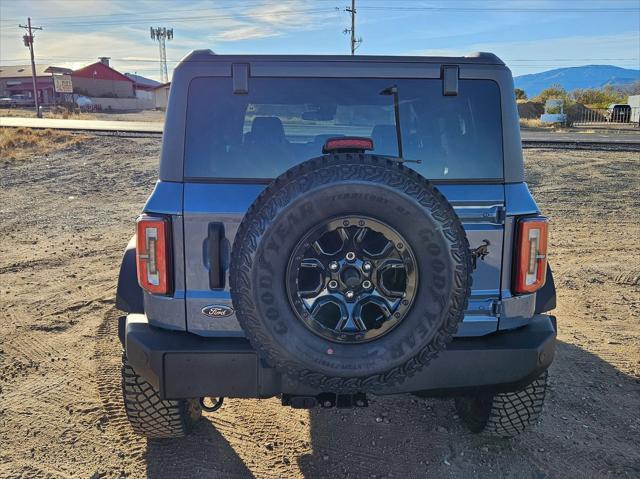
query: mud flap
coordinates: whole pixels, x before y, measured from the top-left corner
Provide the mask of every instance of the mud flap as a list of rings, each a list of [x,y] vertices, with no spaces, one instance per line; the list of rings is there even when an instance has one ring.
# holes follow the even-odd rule
[[[553,276],[550,265],[547,266],[546,279],[544,286],[536,293],[535,314],[541,314],[552,310],[556,308],[556,291]]]
[[[118,281],[116,299],[116,307],[123,312],[140,314],[144,313],[143,291],[139,285],[137,278],[136,255],[136,236],[134,235],[129,242],[125,250],[122,261]]]

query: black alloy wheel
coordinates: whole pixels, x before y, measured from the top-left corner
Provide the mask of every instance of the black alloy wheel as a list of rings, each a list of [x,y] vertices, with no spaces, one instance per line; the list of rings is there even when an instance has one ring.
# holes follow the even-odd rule
[[[287,271],[287,291],[290,302],[299,319],[313,332],[332,341],[350,343],[370,341],[387,333],[402,321],[412,305],[417,287],[418,277],[415,256],[404,238],[390,226],[381,221],[361,216],[346,216],[332,219],[311,230],[295,247]]]

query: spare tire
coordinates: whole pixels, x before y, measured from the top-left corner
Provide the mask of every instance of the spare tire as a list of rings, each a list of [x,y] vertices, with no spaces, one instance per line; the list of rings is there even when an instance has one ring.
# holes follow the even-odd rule
[[[247,212],[235,236],[230,271],[231,294],[237,318],[254,348],[277,370],[320,391],[349,392],[375,390],[398,383],[428,364],[450,341],[464,315],[470,293],[472,262],[465,231],[451,205],[431,183],[399,162],[372,155],[343,153],[311,159],[288,170],[262,192]]]

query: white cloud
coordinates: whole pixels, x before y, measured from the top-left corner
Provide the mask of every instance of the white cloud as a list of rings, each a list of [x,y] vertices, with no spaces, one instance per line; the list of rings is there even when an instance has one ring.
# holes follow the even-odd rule
[[[485,51],[494,53],[504,60],[516,75],[531,73],[568,66],[576,66],[588,64],[611,64],[636,69],[640,69],[638,32],[630,32],[610,35],[590,36],[574,36],[537,40],[513,42],[488,42],[468,44],[455,49],[430,49],[410,52],[407,54],[454,56],[462,55],[477,51]]]
[[[97,56],[110,56],[114,67],[124,72],[137,72],[145,76],[158,77],[158,45],[149,38],[149,27],[159,25],[173,26],[175,38],[166,44],[170,68],[191,49],[208,48],[217,51],[251,50],[262,45],[255,40],[289,36],[282,41],[266,40],[264,49],[294,49],[300,45],[309,49],[324,50],[323,35],[333,35],[326,45],[335,45],[339,30],[348,23],[347,14],[333,7],[343,8],[348,1],[289,0],[285,1],[252,0],[244,2],[227,1],[105,0],[0,0],[0,64],[26,64],[29,60],[28,50],[24,47],[17,23],[24,23],[26,15],[31,15],[35,23],[46,28],[36,36],[36,56],[40,62],[76,68],[97,60]],[[511,12],[503,14],[424,13],[361,9],[358,15],[359,31],[365,38],[363,53],[375,53],[376,48],[385,53],[402,53],[403,44],[456,45],[452,48],[408,51],[404,54],[431,54],[458,55],[480,50],[493,52],[505,59],[516,75],[558,67],[589,63],[578,58],[637,58],[640,50],[637,31],[611,35],[571,36],[571,31],[599,31],[570,28],[569,20],[564,24],[559,38],[524,41],[511,41],[531,31],[550,32],[539,26],[532,25],[531,12]],[[513,35],[509,40],[480,42],[467,39],[496,38],[496,27],[513,29]],[[541,8],[558,6],[553,0],[520,0],[519,7]],[[569,13],[536,15],[536,22],[563,19]],[[597,62],[638,68],[638,63],[602,60]],[[514,1],[501,0],[490,3],[492,7],[510,7]],[[487,5],[484,0],[465,1],[466,7]],[[432,0],[429,4],[448,6],[448,2]],[[292,32],[309,32],[313,34],[293,37]],[[361,7],[378,4],[361,1]],[[426,19],[424,25],[415,19],[419,16]],[[559,58],[568,60],[560,62],[551,61]]]
[[[274,4],[266,1],[257,6],[253,3],[213,3],[209,1],[167,2],[155,0],[84,0],[80,1],[60,0],[27,0],[20,3],[0,1],[0,64],[26,64],[29,60],[28,50],[24,47],[21,37],[23,33],[16,25],[24,14],[34,16],[34,22],[41,20],[45,30],[36,34],[35,46],[37,62],[79,68],[97,60],[98,56],[110,56],[112,66],[123,72],[134,72],[155,78],[159,76],[158,46],[149,37],[149,26],[158,24],[174,27],[174,39],[167,43],[167,56],[170,69],[191,50],[205,48],[216,50],[218,46],[227,43],[281,36],[290,32],[321,27],[319,14],[324,18],[332,6],[308,0],[297,0]]]
[[[250,19],[271,25],[282,25],[291,23],[291,18],[288,12],[299,10],[306,7],[305,2],[299,2],[271,4],[265,4],[261,6],[254,7],[247,11],[245,16]],[[299,17],[296,13],[295,23],[300,24],[304,24],[312,20],[312,15],[300,14]]]
[[[232,28],[213,36],[212,38],[219,41],[236,41],[261,38],[271,37],[280,35],[281,33],[276,30],[272,27],[268,25],[247,25],[244,26]]]

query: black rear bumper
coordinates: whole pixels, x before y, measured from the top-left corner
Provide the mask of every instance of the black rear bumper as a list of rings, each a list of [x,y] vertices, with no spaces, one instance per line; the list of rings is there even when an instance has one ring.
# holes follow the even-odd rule
[[[281,394],[317,396],[322,393],[280,374],[260,359],[247,340],[242,338],[205,338],[188,333],[161,329],[148,325],[145,315],[131,314],[126,319],[123,338],[129,363],[138,373],[159,390],[162,397],[171,399],[201,397],[265,398]],[[426,367],[400,384],[376,391],[378,395],[405,393],[418,391],[431,395],[466,395],[486,391],[498,392],[516,390],[526,385],[548,368],[554,358],[556,330],[555,316],[536,315],[529,325],[512,331],[505,331],[478,338],[457,338]]]

